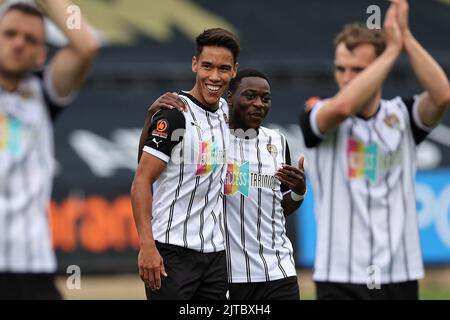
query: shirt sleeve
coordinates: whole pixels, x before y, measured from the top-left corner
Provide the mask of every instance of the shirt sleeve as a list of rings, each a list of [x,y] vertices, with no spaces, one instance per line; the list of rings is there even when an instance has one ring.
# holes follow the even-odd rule
[[[427,126],[421,121],[418,110],[419,102],[419,96],[414,96],[412,97],[403,97],[402,100],[405,105],[408,112],[412,133],[416,144],[421,143],[426,138],[433,128]]]
[[[299,123],[302,131],[305,144],[306,148],[313,148],[317,146],[321,143],[324,138],[324,136],[320,131],[317,124],[317,112],[322,104],[322,101],[318,101],[312,106],[306,106],[302,111],[300,115],[300,119]]]
[[[50,66],[48,66],[43,69],[35,72],[34,74],[39,78],[43,94],[44,99],[50,116],[53,121],[58,117],[63,109],[71,103],[72,103],[75,98],[77,94],[75,92],[66,97],[59,96],[54,87],[53,82],[51,78]]]
[[[167,163],[169,161],[173,149],[183,138],[185,130],[185,118],[181,112],[175,109],[168,110],[164,109],[159,111],[153,116],[147,137],[148,137],[143,148],[144,151],[158,158]]]
[[[287,140],[286,140],[285,157],[285,162],[287,165],[291,165],[291,159],[290,152]],[[283,184],[282,183],[280,187],[282,194],[290,190],[289,187]]]

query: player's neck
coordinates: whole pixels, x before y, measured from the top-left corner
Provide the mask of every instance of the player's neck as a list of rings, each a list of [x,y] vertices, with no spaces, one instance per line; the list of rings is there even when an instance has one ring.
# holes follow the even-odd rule
[[[230,129],[235,131],[238,130],[247,130],[246,126],[245,126],[237,120],[231,112],[230,110],[229,123],[229,127]]]
[[[214,112],[218,109],[220,100],[216,100],[218,101],[213,105],[208,104],[203,98],[196,85],[193,89],[191,89],[188,93],[198,101],[204,108],[210,110],[208,111]]]
[[[257,137],[259,133],[259,127],[255,129],[246,126],[235,119],[233,118],[235,117],[230,117],[230,121],[229,126],[231,134],[232,134],[237,137],[243,139],[253,139]]]
[[[16,90],[17,88],[22,78],[23,77],[14,77],[6,75],[2,72],[0,72],[0,87],[5,90],[11,92],[17,91]]]

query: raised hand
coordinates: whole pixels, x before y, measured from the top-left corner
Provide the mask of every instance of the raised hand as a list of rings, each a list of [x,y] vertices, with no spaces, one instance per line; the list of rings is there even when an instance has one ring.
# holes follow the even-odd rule
[[[398,4],[394,1],[398,0],[390,0],[391,4],[386,14],[384,24],[384,28],[386,35],[387,47],[398,49],[396,50],[401,51],[403,47],[403,36],[399,26],[398,19]]]
[[[398,25],[401,31],[403,36],[407,35],[410,31],[409,26],[409,5],[407,1],[408,0],[391,0],[392,3],[396,5],[397,11],[397,19]]]
[[[148,113],[152,116],[158,111],[162,109],[173,109],[175,108],[182,112],[187,111],[187,107],[178,95],[177,93],[173,92],[167,92],[158,98],[148,109]]]

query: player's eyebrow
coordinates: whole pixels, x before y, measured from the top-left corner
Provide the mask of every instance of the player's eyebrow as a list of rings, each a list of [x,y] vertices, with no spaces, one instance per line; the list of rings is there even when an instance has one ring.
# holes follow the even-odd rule
[[[223,64],[219,66],[221,69],[231,70],[232,68],[232,66],[228,64]]]
[[[265,95],[271,95],[271,92],[267,90],[264,89],[262,90],[250,88],[243,90],[242,93],[256,93],[261,92]]]
[[[217,67],[221,69],[230,70],[232,69],[232,65],[228,64],[224,64],[216,65],[213,63],[209,61],[202,61],[201,64],[203,66],[207,66],[211,67],[212,66]]]

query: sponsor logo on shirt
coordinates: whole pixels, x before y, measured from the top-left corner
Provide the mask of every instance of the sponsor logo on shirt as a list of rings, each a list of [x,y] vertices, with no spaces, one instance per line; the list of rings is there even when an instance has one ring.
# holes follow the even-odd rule
[[[162,140],[158,140],[160,141],[156,140],[156,138],[153,138],[152,141],[153,142],[155,143],[157,148],[159,148],[159,144],[163,141]]]
[[[349,178],[365,178],[373,182],[376,180],[377,176],[378,148],[377,144],[371,144],[367,145],[351,137],[348,142],[347,148],[348,162],[348,174]]]
[[[248,197],[249,193],[249,185],[250,187],[249,178],[249,162],[245,162],[244,164],[240,165],[236,163],[229,163],[227,166],[227,172],[224,185],[224,191],[225,195],[233,195],[239,192],[241,194]]]
[[[168,136],[169,124],[167,120],[165,119],[161,119],[157,121],[156,128],[157,129],[153,130],[152,135],[155,136],[162,138],[167,138]]]
[[[216,142],[212,143],[213,142],[202,141],[200,145],[198,158],[196,176],[204,176],[217,171],[218,166],[224,164],[226,155],[224,150],[220,150]]]
[[[236,163],[229,163],[227,166],[227,172],[224,185],[224,195],[233,195],[239,193],[247,197],[249,196],[250,187],[255,188],[262,188],[274,190],[279,186],[278,180],[272,175],[268,175],[250,172],[249,162],[245,162],[244,164],[240,165]]]
[[[24,133],[24,127],[19,120],[5,115],[0,114],[0,152],[9,152],[13,156],[19,156],[22,151],[22,141]]]
[[[352,179],[365,178],[372,182],[375,182],[381,172],[385,172],[397,166],[401,166],[401,153],[400,149],[393,152],[386,153],[382,151],[376,143],[374,143],[367,145],[354,138],[350,138],[347,145],[348,167],[348,177]]]

